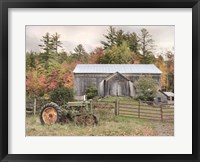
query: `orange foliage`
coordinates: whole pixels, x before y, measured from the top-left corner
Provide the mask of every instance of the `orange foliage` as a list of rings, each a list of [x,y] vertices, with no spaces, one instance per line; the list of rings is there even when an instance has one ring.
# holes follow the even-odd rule
[[[42,65],[38,63],[37,64],[36,68],[31,70],[27,70],[26,75],[26,88],[27,94],[34,94],[40,96],[41,96],[61,86],[63,86],[66,88],[73,88],[74,86],[74,78],[73,71],[77,64],[86,63],[92,64],[96,64],[100,63],[102,56],[104,56],[104,50],[101,48],[96,48],[94,52],[90,54],[85,54],[78,60],[72,58],[72,62],[67,60],[62,63],[57,63],[53,65],[54,66],[48,69],[48,70],[44,69]],[[167,85],[166,86],[167,80],[167,66],[165,61],[161,55],[156,59],[155,64],[162,72],[161,77],[161,85],[162,89],[165,89]],[[135,55],[134,62],[132,63],[136,64],[140,63],[141,57],[140,55]],[[174,70],[173,57],[170,65],[169,63],[169,72],[173,74]]]
[[[162,89],[165,89],[166,87],[166,81],[167,83],[166,79],[167,81],[166,75],[167,77],[167,67],[165,63],[164,64],[164,60],[162,56],[161,55],[157,57],[159,58],[156,59],[155,65],[162,71],[161,78],[161,85]]]
[[[96,48],[95,50],[91,55],[91,57],[89,61],[90,64],[94,64],[97,63],[98,64],[99,63],[101,58],[104,54],[104,52],[102,48]]]
[[[48,92],[57,88],[60,86],[63,86],[67,88],[73,88],[74,84],[73,85],[74,81],[73,72],[75,66],[76,66],[75,62],[74,64],[68,64],[65,62],[62,64],[61,64],[54,68],[47,74],[43,71],[43,73],[39,73],[37,70],[27,71],[26,76],[26,88],[27,94],[34,94],[40,96],[44,94],[44,93],[48,93]]]

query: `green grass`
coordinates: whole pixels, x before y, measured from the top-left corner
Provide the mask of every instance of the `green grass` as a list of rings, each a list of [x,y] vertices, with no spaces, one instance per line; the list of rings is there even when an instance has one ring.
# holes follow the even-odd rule
[[[121,96],[117,97],[107,96],[103,98],[100,98],[101,101],[112,101],[110,102],[117,100],[121,101],[124,100],[128,102],[137,102],[134,98],[126,96],[122,97]]]
[[[91,127],[77,126],[73,123],[63,124],[64,125],[59,124],[51,125],[41,125],[39,120],[39,116],[37,115],[35,116],[27,116],[26,121],[26,135],[29,136],[161,136],[159,135],[169,136],[169,135],[173,136],[173,123],[165,123],[141,119],[124,117],[111,117],[107,120],[102,120],[101,117],[99,123],[97,126]]]
[[[108,105],[104,104],[100,106],[95,108],[94,112],[97,117],[99,121],[98,125],[93,127],[78,126],[73,123],[60,124],[50,125],[41,125],[39,118],[39,115],[27,115],[26,120],[26,135],[29,136],[174,136],[174,122],[165,122],[142,119],[130,117],[114,116],[113,104],[109,103]],[[132,98],[128,97],[117,97],[117,100],[126,100],[128,103],[136,101]],[[101,99],[103,101],[115,101],[116,97],[106,97]]]
[[[132,116],[136,117],[138,116],[138,112],[139,102],[134,99],[134,98],[126,96],[127,97],[117,97],[107,96],[109,97],[105,97],[98,100],[103,101],[107,101],[108,103],[103,102],[99,102],[102,104],[101,107],[109,107],[109,106],[114,109],[115,105],[116,104],[110,102],[114,102],[117,99],[119,102],[119,108],[120,114],[124,114],[122,113],[126,112],[127,116]],[[149,105],[145,103],[141,103],[140,101],[140,117],[142,118],[146,118],[146,117],[144,117],[148,115],[152,117],[147,117],[148,118],[160,120],[161,116],[160,114],[161,114],[160,106],[156,105]],[[174,118],[172,117],[174,114],[174,110],[171,106],[171,108],[168,106],[163,106],[162,112],[163,110],[163,117],[165,121],[166,119],[170,117],[166,115],[171,115],[170,119],[171,118]],[[128,115],[129,113],[131,115]],[[98,105],[97,106],[98,108]],[[128,114],[127,113],[128,111]]]

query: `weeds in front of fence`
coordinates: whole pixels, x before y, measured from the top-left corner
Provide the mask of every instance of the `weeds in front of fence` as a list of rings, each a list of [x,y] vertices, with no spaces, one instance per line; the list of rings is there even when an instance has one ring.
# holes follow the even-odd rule
[[[41,125],[38,114],[34,115],[27,115],[26,120],[26,135],[29,136],[174,136],[174,125],[173,121],[167,121],[160,122],[162,121],[149,120],[138,118],[122,116],[115,116],[115,104],[116,98],[103,98],[101,102],[97,102],[94,110],[99,120],[99,124],[97,126],[91,127],[78,126],[73,123],[60,124],[50,125]],[[135,102],[131,97],[128,102],[129,104]],[[108,102],[103,102],[104,101],[110,101]],[[123,99],[121,98],[120,102]]]
[[[145,119],[132,118],[121,116],[114,116],[114,115],[110,113],[106,113],[106,110],[100,110],[99,114],[101,115],[100,118],[99,123],[97,126],[91,127],[77,126],[73,123],[62,124],[48,125],[41,125],[38,115],[27,115],[26,122],[26,136],[174,136],[173,131],[174,127],[173,122],[165,122],[145,120]]]

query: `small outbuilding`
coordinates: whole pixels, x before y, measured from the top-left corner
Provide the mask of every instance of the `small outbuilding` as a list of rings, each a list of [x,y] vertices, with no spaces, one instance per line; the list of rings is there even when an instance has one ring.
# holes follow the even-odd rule
[[[159,90],[159,92],[158,92],[155,100],[156,102],[160,102],[170,104],[174,104],[174,93],[172,92],[166,92]]]
[[[168,105],[169,104],[173,104],[174,102],[174,93],[172,92],[164,92],[162,93],[166,96],[167,100]]]
[[[134,85],[141,75],[151,75],[152,77],[158,84],[160,87],[160,77],[162,72],[154,65],[152,64],[77,64],[73,72],[74,72],[74,90],[75,98],[77,99],[81,96],[85,95],[85,94],[87,87],[93,84],[97,87],[99,96],[133,96],[133,98],[136,94]]]

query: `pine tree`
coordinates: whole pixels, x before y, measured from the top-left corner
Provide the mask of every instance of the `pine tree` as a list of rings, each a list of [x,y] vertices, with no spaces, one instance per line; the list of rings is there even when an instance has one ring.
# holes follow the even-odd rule
[[[40,46],[42,51],[45,51],[40,54],[42,60],[40,61],[44,62],[45,66],[45,68],[46,70],[49,66],[49,60],[52,56],[53,50],[54,49],[53,46],[53,42],[52,38],[48,32],[47,32],[44,37],[43,35],[41,40],[40,40],[43,44],[38,45]]]
[[[153,41],[152,37],[147,30],[148,29],[143,28],[141,31],[141,33],[138,37],[140,50],[142,55],[142,58],[141,63],[147,64],[152,63],[154,63],[155,62],[155,58],[152,51],[154,46],[154,39]]]
[[[53,35],[52,36],[53,49],[54,49],[57,56],[58,53],[58,49],[59,47],[62,48],[61,44],[62,46],[62,42],[58,39],[60,39],[60,36],[57,32]]]

